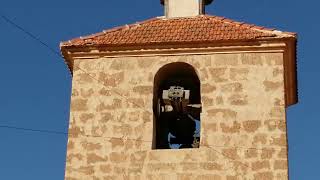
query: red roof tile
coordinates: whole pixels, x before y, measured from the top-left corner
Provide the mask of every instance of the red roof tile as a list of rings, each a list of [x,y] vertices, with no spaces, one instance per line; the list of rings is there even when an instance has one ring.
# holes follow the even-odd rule
[[[235,21],[221,17],[204,15],[199,16],[184,18],[177,18],[167,19],[162,17],[150,19],[142,22],[138,22],[134,24],[118,27],[85,37],[75,39],[61,43],[61,47],[74,47],[97,46],[115,46],[138,45],[152,45],[168,43],[180,43],[184,42],[195,43],[205,43],[205,42],[250,40],[270,38],[278,38],[295,37],[295,34],[286,32],[277,31],[273,29],[268,29],[266,28]]]

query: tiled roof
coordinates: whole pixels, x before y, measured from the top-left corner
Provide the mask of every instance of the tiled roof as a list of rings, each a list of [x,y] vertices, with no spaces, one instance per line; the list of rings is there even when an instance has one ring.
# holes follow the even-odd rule
[[[120,46],[143,45],[153,45],[171,43],[205,43],[227,41],[239,41],[254,40],[274,38],[286,38],[295,37],[295,33],[284,32],[239,22],[221,17],[205,15],[186,18],[177,18],[167,19],[163,17],[155,18],[129,25],[127,25],[103,31],[103,32],[84,37],[77,38],[66,42],[61,43],[61,47],[74,47],[97,46]]]

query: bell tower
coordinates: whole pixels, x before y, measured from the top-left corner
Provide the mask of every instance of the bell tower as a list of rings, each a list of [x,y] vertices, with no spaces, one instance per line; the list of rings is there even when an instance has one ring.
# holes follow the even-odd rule
[[[207,0],[163,0],[167,16],[153,18],[148,20],[118,27],[85,37],[77,38],[60,43],[61,51],[73,75],[65,180],[160,180],[164,179],[171,180],[288,180],[288,145],[286,108],[298,103],[297,88],[296,53],[297,34],[238,22],[222,17],[204,14],[204,7],[213,1]]]
[[[190,17],[200,15],[205,14],[205,6],[210,4],[214,0],[161,0],[161,4],[164,5],[165,15],[168,18],[186,17]]]

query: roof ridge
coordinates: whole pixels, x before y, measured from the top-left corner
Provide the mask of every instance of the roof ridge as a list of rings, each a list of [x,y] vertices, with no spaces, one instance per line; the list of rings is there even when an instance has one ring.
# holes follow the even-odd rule
[[[96,37],[105,35],[105,34],[113,32],[120,31],[124,29],[131,29],[129,28],[135,26],[139,25],[153,21],[159,19],[159,17],[155,17],[141,21],[138,21],[134,23],[122,25],[120,26],[116,26],[109,29],[105,29],[101,32],[96,33],[84,36],[81,36],[78,38],[85,41]],[[72,42],[74,39],[71,40],[59,43],[63,45],[66,42],[72,43]]]
[[[270,28],[263,26],[253,24],[245,22],[241,22],[228,18],[221,16],[209,15],[205,15],[208,17],[212,17],[219,20],[224,22],[226,23],[230,23],[236,25],[240,25],[238,26],[248,28],[252,30],[256,30],[260,32],[273,34],[274,35],[283,35],[292,37],[293,35],[294,37],[298,34],[297,33],[291,32],[287,32],[278,30],[275,28]]]

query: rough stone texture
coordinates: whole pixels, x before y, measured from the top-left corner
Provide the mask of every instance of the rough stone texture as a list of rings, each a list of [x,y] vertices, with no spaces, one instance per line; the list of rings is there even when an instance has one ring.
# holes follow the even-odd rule
[[[227,54],[157,56],[141,57],[128,57],[85,59],[74,60],[75,66],[80,67],[101,82],[93,80],[76,68],[74,70],[70,121],[66,168],[66,180],[123,179],[138,180],[142,179],[163,180],[177,179],[182,180],[194,179],[213,180],[257,180],[288,179],[286,125],[284,99],[284,88],[283,72],[283,55],[279,53],[231,53]],[[201,115],[201,137],[200,148],[196,149],[166,150],[152,150],[154,125],[152,105],[153,91],[153,78],[159,69],[166,64],[179,61],[187,63],[193,66],[198,74],[201,81],[201,92],[203,109]]]

